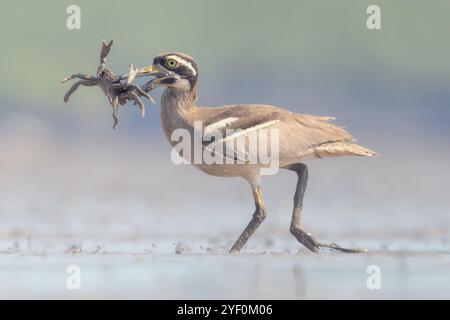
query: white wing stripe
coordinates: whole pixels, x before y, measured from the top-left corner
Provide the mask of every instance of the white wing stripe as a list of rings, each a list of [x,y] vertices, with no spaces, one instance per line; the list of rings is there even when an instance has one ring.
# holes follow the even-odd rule
[[[254,131],[270,126],[279,122],[281,121],[279,120],[273,120],[271,121],[265,122],[249,128],[235,132],[235,133],[225,137],[217,142],[217,143],[226,141],[232,139],[234,139],[239,136],[244,135],[250,132]]]
[[[234,122],[239,119],[235,117],[230,117],[211,124],[205,128],[204,135],[209,135],[213,132],[227,126],[229,124]]]

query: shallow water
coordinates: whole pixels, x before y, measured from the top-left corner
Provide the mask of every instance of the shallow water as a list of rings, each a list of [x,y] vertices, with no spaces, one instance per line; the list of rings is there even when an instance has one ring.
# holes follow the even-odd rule
[[[165,242],[143,248],[141,242],[122,244],[111,244],[111,248],[122,248],[115,252],[92,244],[64,253],[57,250],[48,253],[13,249],[0,255],[2,270],[0,274],[0,298],[58,298],[79,299],[83,298],[190,299],[394,299],[402,298],[411,299],[450,298],[450,251],[427,252],[413,251],[380,251],[364,254],[346,254],[326,252],[314,254],[303,251],[297,252],[281,252],[275,249],[262,251],[250,249],[236,256],[227,254],[220,249],[208,247],[207,243],[176,244]],[[80,266],[80,290],[69,290],[66,284],[69,276],[66,272],[69,265]],[[367,289],[368,267],[375,265],[380,268],[380,289]],[[182,253],[176,255],[175,247],[182,248]]]

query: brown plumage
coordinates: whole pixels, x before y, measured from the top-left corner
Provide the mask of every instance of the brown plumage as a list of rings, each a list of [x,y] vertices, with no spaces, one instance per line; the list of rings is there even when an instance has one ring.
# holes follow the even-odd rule
[[[341,156],[345,155],[374,156],[378,154],[373,151],[356,144],[356,139],[343,128],[330,123],[335,118],[319,116],[299,114],[293,113],[283,109],[265,105],[250,104],[248,105],[234,105],[219,107],[207,107],[193,108],[189,114],[190,120],[203,120],[205,127],[210,125],[223,119],[235,117],[240,118],[227,126],[226,129],[244,129],[274,120],[280,120],[269,127],[278,129],[280,133],[280,146],[283,153],[280,154],[280,161],[281,167],[313,158],[320,158]]]
[[[148,84],[149,90],[159,86],[167,87],[161,98],[161,113],[163,128],[171,144],[175,146],[179,143],[171,138],[175,130],[182,128],[194,135],[195,124],[201,122],[202,134],[219,134],[219,141],[213,140],[202,143],[203,151],[215,143],[233,140],[231,147],[234,152],[238,152],[235,141],[242,134],[256,133],[257,141],[261,143],[259,133],[263,130],[275,130],[278,134],[278,167],[296,172],[298,176],[297,189],[294,198],[294,207],[290,230],[297,239],[310,250],[315,251],[322,247],[330,248],[346,252],[359,252],[363,249],[345,249],[333,243],[327,244],[318,242],[301,225],[300,219],[304,193],[308,175],[307,167],[303,162],[308,159],[334,157],[347,155],[374,156],[378,153],[356,144],[355,138],[343,128],[330,123],[335,118],[293,113],[283,109],[267,105],[230,105],[218,107],[197,107],[197,91],[198,69],[193,59],[185,54],[169,53],[157,56],[152,67],[142,69],[141,74],[151,74],[157,77]],[[228,164],[224,161],[218,164],[194,163],[197,168],[211,175],[220,176],[238,176],[247,180],[251,186],[256,206],[256,210],[249,224],[233,246],[230,252],[238,252],[265,218],[266,212],[261,190],[261,170],[273,164],[259,162],[251,163],[245,159],[243,164]],[[237,130],[241,133],[226,138],[228,130]],[[191,154],[183,154],[183,157],[193,159]]]

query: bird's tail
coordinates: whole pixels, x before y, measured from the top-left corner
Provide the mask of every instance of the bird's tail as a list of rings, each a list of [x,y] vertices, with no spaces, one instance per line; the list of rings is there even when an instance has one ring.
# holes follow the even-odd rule
[[[334,143],[329,143],[318,146],[314,149],[314,152],[317,157],[332,157],[348,155],[366,156],[369,157],[378,156],[380,155],[376,152],[352,142],[332,142]]]

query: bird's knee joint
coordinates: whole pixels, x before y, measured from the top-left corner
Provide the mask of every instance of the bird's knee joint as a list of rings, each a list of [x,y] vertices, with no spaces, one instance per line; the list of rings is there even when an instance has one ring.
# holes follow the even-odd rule
[[[296,234],[301,230],[301,226],[300,226],[296,224],[291,224],[290,226],[290,230],[291,234],[295,235]]]
[[[255,218],[261,221],[263,221],[266,217],[266,210],[262,208],[257,208],[253,216]]]

